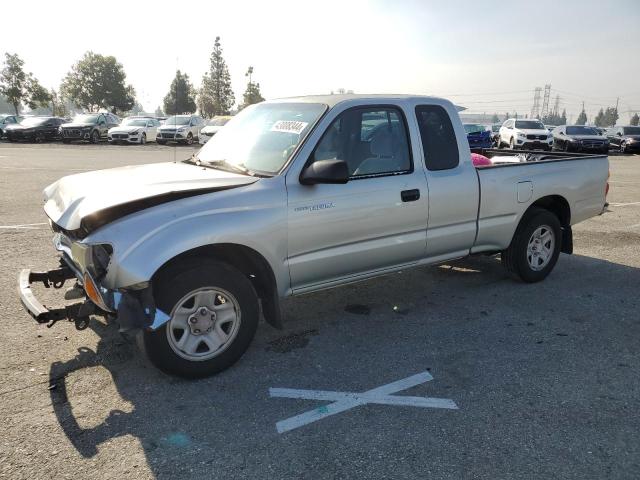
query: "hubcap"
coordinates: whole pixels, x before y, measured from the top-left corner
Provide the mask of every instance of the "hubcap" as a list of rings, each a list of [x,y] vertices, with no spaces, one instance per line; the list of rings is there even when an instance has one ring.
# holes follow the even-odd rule
[[[555,235],[552,229],[546,225],[542,225],[537,228],[530,237],[527,248],[527,260],[531,269],[537,271],[544,269],[550,261],[553,255],[555,247]]]
[[[240,308],[236,298],[228,292],[218,288],[209,287],[193,291],[184,296],[175,306],[166,330],[169,343],[171,347],[177,355],[190,361],[202,361],[211,359],[222,353],[233,341],[237,335],[241,321]]]

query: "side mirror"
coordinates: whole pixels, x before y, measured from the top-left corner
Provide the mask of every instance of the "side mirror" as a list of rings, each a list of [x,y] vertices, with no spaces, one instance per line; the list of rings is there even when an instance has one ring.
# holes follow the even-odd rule
[[[300,177],[300,183],[304,185],[325,184],[346,184],[349,180],[348,164],[343,160],[331,159],[329,160],[323,160],[315,161],[304,169]]]

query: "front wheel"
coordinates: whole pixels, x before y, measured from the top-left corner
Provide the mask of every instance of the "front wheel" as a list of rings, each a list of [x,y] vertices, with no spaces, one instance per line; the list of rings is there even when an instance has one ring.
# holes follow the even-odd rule
[[[257,295],[249,279],[236,269],[224,263],[206,259],[198,259],[191,262],[183,262],[162,272],[154,283],[154,294],[158,307],[165,312],[170,312],[170,320],[156,331],[144,331],[143,336],[144,348],[151,362],[166,373],[188,378],[202,378],[222,371],[233,365],[245,352],[253,339],[258,325],[259,311]]]
[[[622,142],[620,146],[620,151],[622,154],[626,153],[627,148],[626,147],[626,143],[624,142]]]
[[[100,137],[99,131],[95,130],[91,133],[90,138],[90,143],[95,144],[99,143]]]
[[[188,145],[192,145],[194,141],[194,140],[193,136],[191,132],[189,132],[186,138],[186,144]]]
[[[140,144],[142,144],[142,145],[146,144],[146,133],[142,133],[140,140]]]
[[[515,144],[513,136],[510,140],[510,148],[511,150],[515,150]]]
[[[501,260],[507,271],[516,278],[528,283],[538,282],[546,278],[553,269],[558,259],[562,242],[562,228],[557,216],[547,210],[536,208],[530,211],[521,221],[509,247],[502,252]]]
[[[166,145],[167,142],[163,140],[158,139],[156,140],[157,144],[162,145]]]

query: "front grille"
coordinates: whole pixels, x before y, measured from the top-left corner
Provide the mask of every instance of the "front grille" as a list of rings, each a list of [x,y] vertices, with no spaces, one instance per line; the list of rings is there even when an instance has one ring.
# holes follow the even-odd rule
[[[128,138],[128,134],[112,134],[112,138],[117,139],[126,139]]]
[[[526,139],[527,138],[529,140],[545,140],[547,139],[547,135],[527,135]]]
[[[604,145],[604,141],[600,140],[582,140],[582,145],[586,147],[601,147]]]
[[[81,137],[81,130],[77,129],[64,129],[62,132],[64,137]]]
[[[176,134],[172,132],[172,133],[163,132],[162,134],[162,138],[169,139],[173,139],[175,135]]]

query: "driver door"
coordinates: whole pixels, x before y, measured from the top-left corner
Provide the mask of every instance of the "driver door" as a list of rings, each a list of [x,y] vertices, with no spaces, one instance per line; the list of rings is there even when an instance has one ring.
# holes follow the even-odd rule
[[[302,185],[298,178],[287,178],[288,208],[288,258],[292,289],[299,292],[352,281],[402,265],[414,263],[425,256],[428,208],[426,179],[419,162],[414,166],[406,119],[402,110],[394,106],[353,107],[343,112],[333,121],[316,146],[308,162],[338,158],[348,163],[350,178],[347,184],[328,184]]]

